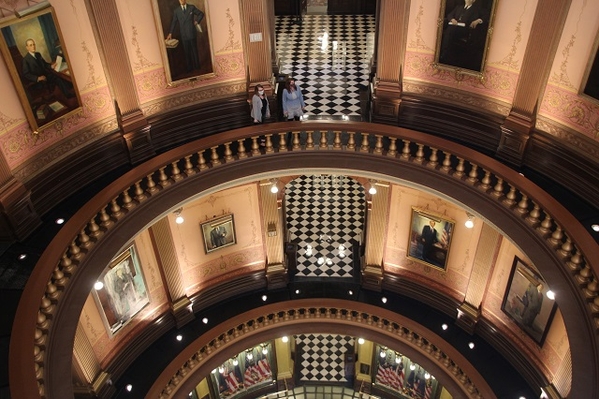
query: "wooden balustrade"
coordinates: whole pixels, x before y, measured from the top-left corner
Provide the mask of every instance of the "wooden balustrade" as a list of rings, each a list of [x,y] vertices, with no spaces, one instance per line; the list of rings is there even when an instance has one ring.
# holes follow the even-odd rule
[[[47,364],[48,337],[52,332],[54,315],[64,306],[60,298],[70,289],[69,282],[87,260],[86,255],[111,231],[118,228],[140,205],[151,201],[153,197],[209,170],[254,157],[266,157],[308,151],[321,151],[323,156],[333,157],[339,151],[395,160],[430,170],[451,179],[454,184],[474,188],[499,207],[507,208],[539,237],[539,241],[560,259],[574,286],[578,287],[580,297],[588,306],[588,316],[595,331],[596,341],[599,324],[597,271],[599,267],[599,254],[594,251],[596,247],[579,223],[554,200],[535,186],[532,192],[517,173],[499,163],[457,144],[409,130],[372,124],[323,121],[303,123],[278,123],[240,129],[204,138],[165,153],[141,165],[110,185],[78,212],[63,228],[41,258],[28,283],[24,297],[41,299],[33,313],[31,302],[20,306],[15,323],[18,332],[30,337],[32,358],[24,359],[37,381],[37,397],[46,397],[45,384],[46,373],[50,371]],[[208,346],[198,353],[192,362],[200,362],[204,352],[208,353]],[[262,149],[258,143],[259,134],[266,136],[266,146]],[[298,311],[282,317],[298,317]],[[287,131],[291,131],[291,142],[286,141]],[[306,309],[301,317],[313,314]],[[403,141],[400,153],[397,145]],[[354,319],[354,314],[342,316]],[[184,366],[191,367],[192,359]],[[171,388],[166,387],[165,396]],[[396,333],[401,336],[399,326]]]

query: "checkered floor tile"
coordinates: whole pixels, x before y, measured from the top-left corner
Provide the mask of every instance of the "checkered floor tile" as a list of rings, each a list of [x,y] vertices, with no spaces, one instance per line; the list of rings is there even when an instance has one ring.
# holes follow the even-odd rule
[[[369,70],[369,62],[374,50],[375,20],[373,15],[305,15],[302,24],[293,24],[295,16],[278,16],[276,23],[277,50],[281,63],[280,72],[296,78],[298,84],[302,89],[305,99],[308,118],[341,115],[360,116],[360,88],[368,86]]]
[[[300,374],[299,380],[306,382],[347,382],[344,376],[344,354],[347,352],[353,352],[354,344],[354,338],[349,336],[333,335],[307,334],[295,336],[296,347],[301,348],[301,353],[298,353],[300,364],[299,370]]]
[[[349,177],[326,175],[300,176],[286,185],[285,193],[287,228],[292,242],[298,243],[297,277],[353,277],[353,261],[351,251],[351,240],[360,241],[364,220],[365,193],[362,185]]]

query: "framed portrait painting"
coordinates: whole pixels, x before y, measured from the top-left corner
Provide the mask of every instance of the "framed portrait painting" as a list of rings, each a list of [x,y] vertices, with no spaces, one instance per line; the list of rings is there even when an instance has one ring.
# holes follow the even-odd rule
[[[48,7],[21,18],[7,21],[0,25],[0,48],[6,62],[29,123],[33,131],[37,131],[40,127],[57,119],[77,109],[81,106],[76,83],[70,68],[70,60],[52,6]]]
[[[227,215],[209,220],[200,224],[204,245],[205,252],[207,253],[236,244],[236,239],[233,214]]]
[[[149,303],[149,299],[146,285],[137,254],[133,245],[111,261],[94,286],[93,295],[109,335],[113,335],[124,326],[140,311]]]
[[[435,56],[435,63],[439,66],[479,75],[483,73],[488,47],[490,41],[496,0],[442,0],[438,23],[437,44]]]
[[[543,345],[547,332],[555,313],[557,307],[552,294],[543,278],[516,256],[515,256],[502,305],[502,311],[508,315],[512,320],[534,340],[541,346]]]
[[[408,258],[446,271],[450,247],[455,226],[455,222],[413,207],[412,213],[408,246]]]
[[[212,55],[208,25],[209,14],[205,0],[152,0],[162,56],[168,85],[180,80],[190,80],[214,76]]]

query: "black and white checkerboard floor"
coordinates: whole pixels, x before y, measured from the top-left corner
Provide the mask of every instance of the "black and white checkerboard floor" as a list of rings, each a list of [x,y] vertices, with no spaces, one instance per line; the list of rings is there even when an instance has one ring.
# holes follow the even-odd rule
[[[354,351],[354,338],[349,336],[312,334],[303,334],[295,337],[297,348],[301,347],[301,353],[299,353],[299,381],[304,382],[339,382],[343,383],[347,381],[344,375],[344,353]]]
[[[353,266],[351,240],[360,241],[364,220],[365,195],[363,186],[349,177],[326,175],[313,175],[311,176],[301,176],[287,184],[285,191],[287,228],[292,242],[298,243],[297,270],[296,277],[353,277]]]
[[[346,115],[351,117],[360,116],[360,88],[368,85],[370,59],[373,53],[374,45],[375,19],[373,15],[305,15],[302,24],[293,24],[294,16],[278,16],[276,23],[277,52],[280,58],[280,73],[289,75],[297,79],[305,98],[307,112],[306,117],[339,116]]]

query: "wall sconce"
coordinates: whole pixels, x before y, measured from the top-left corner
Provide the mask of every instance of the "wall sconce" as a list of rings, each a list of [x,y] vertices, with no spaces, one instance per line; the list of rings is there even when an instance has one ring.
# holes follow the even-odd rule
[[[184,221],[184,219],[182,215],[181,216],[182,211],[182,207],[174,211],[175,217],[175,222],[178,224],[182,224]]]
[[[278,182],[277,180],[273,180],[272,183],[272,185],[270,189],[271,193],[275,194],[278,193],[279,189],[278,186]]]
[[[370,187],[368,191],[370,195],[375,195],[377,192],[377,190],[375,186],[376,182],[377,181],[370,180]]]
[[[469,229],[473,228],[474,226],[474,215],[473,215],[468,212],[466,212],[468,218],[466,222],[465,223],[465,227]]]
[[[387,352],[386,354],[387,348],[381,348],[380,352],[379,354],[381,358],[385,358],[387,354]]]

